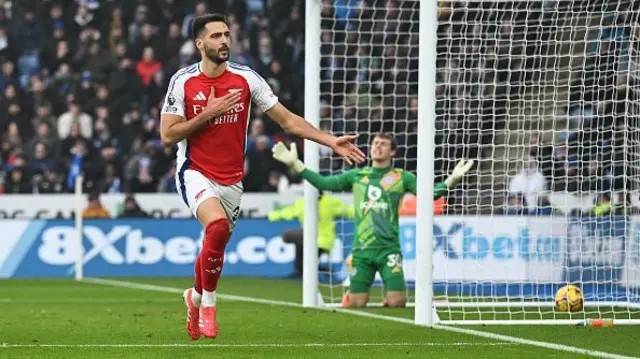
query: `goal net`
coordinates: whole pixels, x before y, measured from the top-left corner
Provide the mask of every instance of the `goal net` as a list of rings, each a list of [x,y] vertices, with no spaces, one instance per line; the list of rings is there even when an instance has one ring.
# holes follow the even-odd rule
[[[435,159],[433,180],[440,183],[460,158],[477,159],[477,167],[443,199],[434,203],[433,302],[439,323],[465,324],[579,323],[591,318],[609,318],[623,324],[640,323],[640,139],[640,39],[638,3],[630,0],[598,1],[439,1],[435,97]],[[360,133],[359,146],[367,153],[372,136],[379,132],[393,133],[399,146],[393,166],[416,173],[418,122],[418,85],[418,65],[419,34],[419,0],[380,0],[322,1],[321,26],[320,128],[338,133]],[[338,242],[331,255],[321,259],[318,289],[324,305],[338,306],[349,286],[348,258],[355,228],[349,219],[337,223]],[[407,195],[401,210],[399,231],[409,306],[414,305],[416,247],[414,197]],[[585,296],[584,310],[561,313],[554,308],[556,291],[568,283],[579,287]],[[323,174],[336,174],[349,169],[343,161],[321,150],[319,168]],[[378,275],[371,293],[370,306],[383,304],[384,289]],[[430,186],[429,176],[419,177],[419,186]]]

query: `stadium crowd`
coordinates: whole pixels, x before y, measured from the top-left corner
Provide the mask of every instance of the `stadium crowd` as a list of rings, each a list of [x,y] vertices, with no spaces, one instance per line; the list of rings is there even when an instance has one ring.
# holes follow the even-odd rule
[[[159,110],[169,78],[178,69],[198,60],[189,32],[193,17],[207,12],[226,12],[232,35],[231,61],[251,66],[265,78],[283,103],[297,113],[303,114],[304,64],[304,9],[300,0],[263,1],[257,0],[197,1],[147,0],[0,1],[0,136],[2,140],[0,151],[0,191],[4,193],[57,193],[71,191],[73,175],[83,171],[86,191],[111,192],[175,192],[173,149],[161,146],[158,133]],[[371,134],[381,131],[396,133],[400,149],[396,166],[416,170],[417,84],[417,1],[362,0],[358,1],[324,0],[322,22],[321,127],[327,130],[362,133],[359,145],[367,147]],[[270,146],[277,141],[299,141],[282,132],[275,123],[254,108],[249,128],[244,186],[246,191],[278,191],[298,181],[272,160]],[[328,174],[343,170],[345,164],[334,159],[328,149],[321,148],[321,172]]]
[[[284,104],[297,113],[302,113],[302,75],[303,23],[298,1],[288,0],[273,2],[249,0],[209,1],[146,0],[0,1],[0,193],[58,193],[72,191],[71,180],[80,170],[85,174],[85,192],[174,192],[174,149],[163,147],[159,139],[159,113],[170,76],[179,68],[198,61],[190,34],[190,25],[195,16],[208,12],[226,12],[232,34],[232,61],[248,65],[257,70],[269,83]],[[275,191],[282,173],[270,158],[270,144],[278,140],[290,141],[273,122],[254,110],[248,141],[246,191]]]
[[[586,48],[577,55],[582,58],[580,66],[571,70],[568,103],[554,107],[555,122],[562,125],[553,127],[554,138],[544,142],[538,132],[533,130],[530,135],[529,152],[521,171],[512,178],[505,210],[507,214],[540,213],[546,214],[554,213],[550,199],[559,198],[558,203],[569,201],[564,210],[570,214],[606,215],[613,213],[637,213],[638,200],[631,194],[638,189],[635,170],[636,166],[630,159],[637,156],[635,148],[631,141],[637,141],[637,124],[628,119],[635,117],[633,106],[639,100],[632,90],[637,80],[629,73],[630,50],[634,41],[631,35],[638,18],[639,3],[620,1],[597,3],[578,1],[573,3],[549,4],[546,23],[553,32],[567,31],[560,20],[552,14],[571,12],[586,23],[599,24],[585,29],[591,41],[577,40]],[[580,199],[589,199],[584,205],[579,205]]]
[[[270,85],[283,104],[300,114],[304,114],[304,15],[303,0],[231,0],[219,1],[138,0],[0,1],[0,193],[59,193],[72,191],[71,180],[81,170],[85,175],[85,191],[106,193],[175,192],[174,148],[164,148],[159,139],[159,111],[170,76],[178,69],[199,60],[189,33],[193,17],[208,12],[226,12],[232,34],[231,61],[252,66]],[[441,2],[438,48],[438,78],[436,112],[436,175],[444,175],[458,157],[477,158],[509,121],[508,102],[517,102],[550,64],[542,62],[558,23],[549,2],[486,4],[463,2]],[[395,165],[414,172],[417,164],[418,2],[395,0],[323,0],[321,47],[321,128],[332,132],[360,132],[359,145],[366,150],[371,135],[380,131],[396,133],[399,149]],[[569,109],[570,124],[558,142],[542,144],[532,135],[530,160],[522,171],[512,179],[505,212],[521,211],[527,200],[546,207],[549,199],[536,195],[544,190],[605,192],[624,186],[619,146],[623,139],[617,130],[627,94],[624,55],[628,43],[630,18],[619,16],[613,18],[611,30],[601,32],[600,41],[608,46],[594,48],[583,74],[576,79]],[[296,142],[267,117],[253,108],[247,144],[245,191],[281,191],[299,180],[272,160],[270,146],[277,141]],[[345,169],[343,161],[335,160],[328,149],[321,148],[320,172],[330,175]]]

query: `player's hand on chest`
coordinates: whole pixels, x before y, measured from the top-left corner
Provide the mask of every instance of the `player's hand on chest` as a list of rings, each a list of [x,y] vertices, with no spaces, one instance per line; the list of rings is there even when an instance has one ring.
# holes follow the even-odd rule
[[[249,91],[241,86],[233,86],[228,84],[224,86],[207,86],[206,83],[198,84],[189,87],[186,92],[185,96],[190,105],[193,115],[196,116],[205,111],[210,111],[214,116],[207,122],[211,125],[237,123],[244,123],[248,118],[249,101],[250,97]]]

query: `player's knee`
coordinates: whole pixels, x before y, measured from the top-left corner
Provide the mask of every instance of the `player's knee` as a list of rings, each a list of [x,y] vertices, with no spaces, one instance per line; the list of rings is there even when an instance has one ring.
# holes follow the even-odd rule
[[[395,308],[402,308],[406,306],[406,299],[404,298],[396,298],[392,299],[387,299],[388,307]]]
[[[210,242],[206,247],[213,252],[218,253],[224,253],[224,250],[229,237],[229,233],[230,229],[229,223],[226,218],[220,218],[216,220],[211,222],[206,226],[205,233],[205,237],[208,242]]]
[[[368,302],[368,296],[367,294],[355,293],[351,293],[349,296],[349,300],[350,304],[349,307],[356,308],[361,308],[366,307],[366,306]]]
[[[350,308],[362,308],[366,307],[367,303],[367,301],[351,301],[349,305]]]
[[[385,298],[387,306],[393,308],[401,308],[406,306],[406,295],[402,292],[388,292]]]

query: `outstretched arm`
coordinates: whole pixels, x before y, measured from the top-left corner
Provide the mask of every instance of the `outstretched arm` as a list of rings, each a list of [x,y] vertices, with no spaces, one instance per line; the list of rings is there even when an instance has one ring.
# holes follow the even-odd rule
[[[439,183],[435,186],[433,192],[435,200],[445,195],[448,190],[449,189],[457,185],[461,181],[463,177],[470,169],[473,166],[474,160],[460,160],[452,172],[445,181]],[[416,195],[417,189],[417,179],[415,175],[409,172],[403,172],[403,179],[406,190]]]
[[[309,169],[305,169],[301,172],[301,176],[305,179],[315,187],[320,190],[336,191],[345,190],[351,189],[353,181],[354,174],[354,170],[348,171],[339,175],[329,176],[323,176]]]
[[[359,136],[353,135],[338,137],[320,131],[306,121],[301,117],[296,115],[279,103],[277,98],[265,80],[255,72],[251,71],[252,74],[249,75],[252,97],[257,106],[284,129],[287,132],[306,139],[328,146],[348,163],[362,163],[365,157],[363,152],[358,149],[352,142]]]
[[[352,143],[359,135],[350,135],[339,137],[323,132],[314,127],[301,117],[293,113],[281,104],[278,103],[265,112],[287,132],[332,148],[332,150],[350,164],[363,162],[365,158],[364,153],[360,150]]]
[[[403,172],[403,177],[404,185],[407,191],[415,195],[417,192],[417,179],[415,175],[409,172]],[[434,200],[439,198],[445,195],[448,190],[447,184],[443,181],[435,185],[433,192]]]
[[[274,159],[284,164],[294,173],[299,174],[316,188],[322,190],[330,190],[334,191],[339,190],[346,190],[350,188],[353,182],[354,175],[354,171],[349,171],[339,175],[331,176],[323,176],[311,170],[305,168],[304,164],[298,159],[297,149],[295,143],[292,143],[289,150],[282,142],[278,142],[272,149]]]

